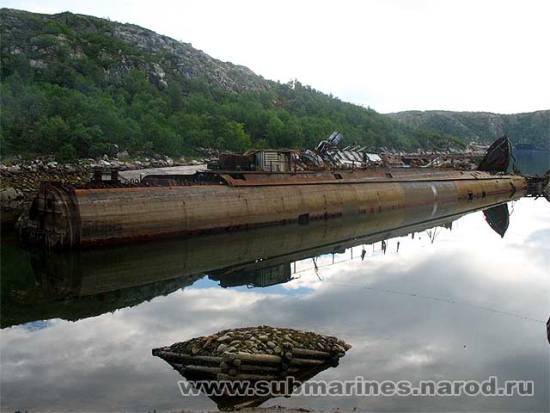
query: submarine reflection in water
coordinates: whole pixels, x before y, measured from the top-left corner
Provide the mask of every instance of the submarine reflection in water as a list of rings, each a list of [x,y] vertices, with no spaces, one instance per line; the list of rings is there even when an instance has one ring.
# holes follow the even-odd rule
[[[165,295],[192,284],[206,275],[224,287],[242,285],[263,287],[292,280],[291,266],[293,262],[332,253],[339,253],[354,246],[373,243],[439,226],[445,226],[464,215],[475,211],[497,209],[497,213],[486,213],[486,218],[494,230],[503,235],[508,223],[507,201],[520,198],[521,194],[513,196],[500,195],[443,205],[429,204],[412,208],[387,211],[357,218],[314,221],[306,225],[293,224],[276,227],[259,228],[238,233],[222,233],[184,239],[121,246],[108,249],[96,249],[67,252],[41,252],[31,256],[33,275],[25,286],[17,274],[6,274],[2,278],[2,327],[53,318],[73,320],[94,316],[137,304],[160,295]]]

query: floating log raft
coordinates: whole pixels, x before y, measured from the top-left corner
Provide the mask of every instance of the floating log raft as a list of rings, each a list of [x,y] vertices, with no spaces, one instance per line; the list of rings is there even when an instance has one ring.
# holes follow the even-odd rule
[[[269,382],[282,381],[290,377],[300,382],[306,381],[325,369],[338,366],[339,360],[352,346],[334,337],[321,335],[311,332],[265,326],[224,330],[210,336],[199,337],[167,347],[153,349],[152,354],[161,358],[167,362],[184,377],[192,382],[199,380],[221,381],[223,380],[256,382],[261,380]],[[216,396],[209,395],[222,410],[257,406],[275,395],[271,394],[263,397],[230,395]],[[290,396],[290,393],[280,395]]]

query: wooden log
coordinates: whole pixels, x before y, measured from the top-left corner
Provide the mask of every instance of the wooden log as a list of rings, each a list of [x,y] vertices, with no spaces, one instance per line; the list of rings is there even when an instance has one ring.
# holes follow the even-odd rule
[[[326,360],[310,359],[303,359],[293,358],[293,359],[289,361],[290,365],[301,366],[314,366],[319,365],[326,364]]]
[[[280,364],[282,360],[280,356],[264,354],[235,353],[224,353],[224,359],[234,361],[232,360],[238,359],[242,362],[250,363],[271,364]]]
[[[283,373],[286,371],[281,370],[280,368],[276,367],[261,365],[241,365],[239,368],[240,371],[245,372],[258,372],[279,373]],[[300,371],[300,369],[298,368],[287,368],[286,372],[295,373]]]
[[[277,373],[281,370],[277,367],[268,366],[262,365],[244,365],[244,364],[239,367],[239,371],[246,372],[262,372]]]
[[[198,366],[190,365],[187,366],[182,364],[172,363],[171,362],[171,366],[183,375],[187,372],[192,372],[204,374],[209,375],[215,377],[221,372],[221,369],[213,367]]]
[[[175,369],[181,373],[183,373],[185,366],[181,364],[175,363],[170,363],[171,366]]]
[[[213,356],[204,356],[200,355],[194,356],[189,354],[183,353],[178,353],[159,350],[154,355],[164,358],[174,360],[179,360],[184,361],[190,363],[202,363],[219,364],[223,361],[223,357]]]
[[[160,348],[156,348],[152,349],[152,354],[153,356],[157,356],[160,354],[158,353],[170,351],[170,347],[162,347]]]
[[[249,374],[239,374],[236,376],[231,376],[227,374],[221,373],[217,375],[217,379],[220,380],[243,381],[254,381],[263,380],[270,381],[279,379],[279,377],[275,375],[271,375]]]
[[[264,354],[233,353],[224,353],[224,359],[228,364],[233,363],[233,360],[237,359],[241,360],[241,366],[242,363],[251,364],[259,364],[278,365],[280,366],[283,362],[283,358],[279,356]],[[291,365],[310,366],[323,364],[327,360],[297,358],[293,357],[291,360],[285,361]]]
[[[323,358],[327,358],[331,357],[331,354],[327,352],[322,351],[314,350],[299,348],[294,348],[293,351],[294,355],[298,356],[307,357]]]

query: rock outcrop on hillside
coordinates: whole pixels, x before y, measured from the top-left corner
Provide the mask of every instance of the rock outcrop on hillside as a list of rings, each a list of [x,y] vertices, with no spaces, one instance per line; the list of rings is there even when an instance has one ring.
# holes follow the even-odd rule
[[[105,35],[112,41],[111,45],[98,44],[98,47],[106,46],[102,52],[102,58],[107,64],[105,70],[113,80],[133,69],[145,71],[151,81],[161,87],[166,87],[168,83],[168,74],[212,83],[229,91],[266,90],[271,82],[254,73],[246,67],[218,60],[184,42],[179,41],[133,24],[126,24],[68,12],[50,15],[32,13],[24,11],[4,8],[0,10],[2,45],[7,53],[15,56],[23,54],[31,58],[32,66],[36,68],[45,68],[59,59],[59,55],[64,53],[73,58],[85,57],[86,45],[83,41],[104,43],[100,36]],[[76,33],[89,35],[87,37],[77,36],[60,28],[55,23],[59,23]]]

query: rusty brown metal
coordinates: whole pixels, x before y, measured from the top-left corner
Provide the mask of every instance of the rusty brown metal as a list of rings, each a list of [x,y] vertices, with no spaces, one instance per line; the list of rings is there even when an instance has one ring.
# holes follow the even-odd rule
[[[111,248],[97,248],[59,253],[40,249],[33,252],[31,261],[38,282],[22,290],[17,289],[9,292],[9,299],[3,301],[1,327],[47,318],[73,319],[98,315],[98,311],[111,311],[152,298],[159,291],[170,292],[192,283],[206,274],[217,281],[230,280],[231,284],[237,284],[244,274],[259,274],[269,268],[290,268],[290,263],[321,255],[333,253],[362,244],[372,244],[439,226],[450,227],[452,222],[466,214],[517,199],[522,195],[518,192],[512,198],[508,194],[496,195],[444,204],[429,204],[339,219],[310,221],[307,227],[294,224],[258,228],[237,234],[225,231],[201,236],[178,238],[157,242],[122,245]],[[81,300],[93,300],[97,305],[84,305]]]
[[[492,175],[486,172],[404,168],[387,170],[379,167],[367,170],[348,170],[298,174],[235,173],[207,174],[206,182],[201,181],[178,184],[177,180],[165,186],[160,181],[154,186],[123,186],[68,188],[57,185],[45,185],[39,193],[35,214],[23,228],[28,239],[37,241],[49,246],[62,248],[193,234],[210,231],[228,230],[295,221],[306,222],[311,219],[379,213],[386,210],[399,209],[432,204],[435,209],[463,200],[471,201],[493,195],[512,196],[517,193],[524,194],[527,188],[527,181],[523,177],[511,175]]]
[[[20,231],[22,234],[23,238],[33,243],[38,243],[47,245],[58,246],[62,248],[75,246],[80,244],[81,225],[80,224],[79,204],[75,194],[75,190],[73,186],[52,182],[44,182],[41,186],[28,214],[20,225]]]
[[[486,180],[502,179],[501,175],[496,175],[485,172],[421,168],[414,169],[410,168],[389,169],[381,168],[372,168],[370,169],[355,169],[298,173],[276,173],[246,172],[222,172],[218,175],[230,186],[263,186],[300,185],[309,184],[313,185],[328,184],[348,185],[352,183],[397,183],[431,181]]]

